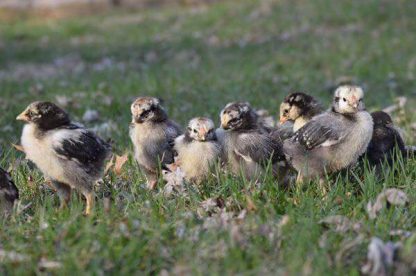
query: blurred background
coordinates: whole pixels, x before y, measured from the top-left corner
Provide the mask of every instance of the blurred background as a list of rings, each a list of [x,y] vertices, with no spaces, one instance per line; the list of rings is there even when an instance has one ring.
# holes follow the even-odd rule
[[[415,76],[416,72],[416,18],[416,0],[345,1],[317,0],[250,0],[228,1],[200,0],[0,0],[0,105],[3,113],[0,117],[1,144],[18,141],[21,126],[13,119],[27,104],[35,100],[52,100],[68,110],[74,119],[117,141],[120,146],[128,145],[127,131],[130,118],[129,104],[136,96],[155,95],[164,99],[170,116],[183,124],[195,116],[206,115],[217,121],[219,112],[228,101],[249,100],[255,108],[266,108],[272,116],[276,116],[280,102],[286,94],[295,90],[307,91],[326,104],[330,102],[333,89],[340,81],[352,81],[362,85],[368,93],[365,100],[370,111],[393,104],[398,96],[406,96],[411,104],[416,92]],[[404,117],[400,123],[405,129],[411,129],[411,117]],[[407,132],[408,138],[413,139],[413,132]]]

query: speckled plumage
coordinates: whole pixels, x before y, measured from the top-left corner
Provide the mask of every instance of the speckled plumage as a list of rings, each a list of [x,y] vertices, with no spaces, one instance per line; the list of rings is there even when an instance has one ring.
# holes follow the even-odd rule
[[[159,99],[151,97],[141,97],[134,101],[131,108],[132,114],[132,122],[130,126],[130,137],[134,146],[135,154],[135,158],[139,166],[146,177],[148,188],[153,189],[157,182],[160,173],[159,168],[174,162],[174,153],[173,148],[175,138],[181,134],[181,130],[178,124],[168,119],[167,115],[160,103]]]
[[[304,178],[321,177],[326,173],[335,172],[348,167],[356,162],[360,156],[365,152],[372,136],[373,130],[373,122],[369,113],[365,111],[364,105],[362,101],[363,95],[361,88],[350,86],[342,86],[336,90],[334,97],[333,106],[332,110],[326,112],[311,119],[306,125],[296,132],[293,138],[284,142],[284,150],[288,159],[292,165],[298,172],[298,181],[302,182]]]
[[[5,215],[10,214],[13,208],[13,206],[16,200],[18,200],[19,196],[19,192],[11,177],[6,171],[1,168],[0,169],[0,215]]]
[[[274,170],[277,174],[278,168],[277,164],[285,159],[282,153],[282,145],[280,139],[273,139],[268,132],[266,133],[258,126],[256,114],[248,103],[236,102],[227,105],[221,112],[221,118],[222,128],[226,130],[223,134],[223,140],[225,156],[230,168],[233,173],[238,174],[242,173],[247,179],[255,179],[264,169],[269,162],[276,166]]]
[[[324,112],[322,105],[313,97],[304,93],[300,92],[296,92],[288,95],[280,105],[280,122],[284,123],[289,120],[294,121],[293,127],[293,131],[295,132],[305,125],[309,121],[314,117]]]
[[[51,180],[58,193],[61,200],[61,206],[63,206],[69,201],[70,197],[71,188],[78,190],[86,197],[87,203],[86,214],[90,214],[94,200],[94,196],[93,187],[94,183],[102,177],[104,169],[105,162],[111,154],[111,147],[97,136],[93,133],[78,125],[71,123],[68,115],[61,109],[52,103],[46,102],[34,102],[16,119],[27,122],[23,129],[21,140],[22,146],[26,154],[26,158],[32,161],[42,172],[47,180]]]

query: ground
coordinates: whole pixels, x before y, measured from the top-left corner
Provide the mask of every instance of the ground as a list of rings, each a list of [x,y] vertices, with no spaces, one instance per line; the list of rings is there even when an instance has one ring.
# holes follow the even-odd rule
[[[0,274],[31,274],[45,272],[72,274],[78,272],[127,274],[139,271],[158,274],[253,274],[358,275],[366,262],[367,248],[372,237],[403,243],[400,257],[393,267],[397,271],[409,273],[416,255],[416,188],[416,161],[398,162],[379,179],[370,170],[331,177],[329,193],[324,197],[313,182],[302,190],[288,191],[279,188],[270,173],[258,183],[251,183],[239,178],[221,174],[199,187],[188,187],[188,193],[167,197],[161,192],[147,191],[131,155],[132,149],[128,136],[131,102],[136,96],[151,95],[162,98],[170,116],[183,125],[194,116],[208,116],[219,122],[219,111],[228,102],[236,100],[249,101],[254,107],[267,109],[273,116],[277,115],[279,103],[287,93],[293,90],[307,91],[329,105],[333,86],[340,80],[352,79],[367,90],[365,101],[369,110],[377,110],[393,104],[397,96],[408,97],[407,108],[393,115],[404,130],[407,144],[416,143],[412,125],[416,120],[414,109],[416,90],[416,36],[415,1],[332,1],[328,0],[306,1],[275,0],[255,1],[219,1],[208,5],[166,6],[127,11],[119,10],[99,15],[53,19],[24,15],[0,20],[0,122],[1,166],[10,169],[21,192],[21,200],[13,216],[0,220]],[[22,126],[14,118],[31,102],[39,99],[55,101],[65,108],[72,116],[111,140],[117,154],[129,153],[129,159],[119,175],[111,171],[97,190],[98,201],[94,216],[82,216],[83,199],[75,195],[67,210],[58,211],[58,199],[45,183],[41,174],[23,159],[24,155],[11,147],[11,143],[18,144]],[[402,207],[384,208],[374,220],[366,212],[367,203],[388,187],[400,188],[408,195],[409,203]],[[360,225],[359,229],[327,229],[318,222],[329,215],[343,215]],[[82,117],[88,109],[100,112],[97,122]],[[396,229],[411,232],[404,236],[391,234]]]

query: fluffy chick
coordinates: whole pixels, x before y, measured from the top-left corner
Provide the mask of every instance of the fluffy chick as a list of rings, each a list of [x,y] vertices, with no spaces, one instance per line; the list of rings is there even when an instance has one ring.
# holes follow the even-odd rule
[[[397,145],[397,150],[404,158],[406,155],[406,151],[405,144],[399,132],[395,127],[393,123],[392,118],[386,113],[382,111],[376,111],[371,114],[374,124],[374,129],[372,138],[367,150],[366,155],[371,166],[380,166],[385,159],[388,165],[392,165],[394,159],[396,147]]]
[[[174,153],[173,148],[175,138],[181,134],[181,130],[178,124],[168,119],[167,114],[161,104],[159,99],[152,97],[139,97],[131,104],[132,121],[130,128],[130,135],[135,151],[135,158],[139,166],[146,177],[147,181],[147,188],[154,189],[157,183],[160,172],[159,168],[164,168],[166,164],[170,164],[174,162]]]
[[[293,132],[294,125],[292,121],[287,121],[280,125],[277,125],[270,133],[271,137],[283,141],[289,139],[294,136],[294,130]]]
[[[280,140],[271,138],[270,134],[264,132],[259,126],[256,114],[248,103],[244,102],[234,102],[225,106],[225,108],[220,112],[221,126],[225,131],[223,134],[223,139],[225,156],[232,172],[236,174],[243,173],[247,179],[255,179],[258,175],[269,162],[275,165],[280,161],[284,160],[284,156],[282,150],[282,144]],[[279,166],[273,166],[276,174]]]
[[[191,120],[190,121],[184,135],[179,136],[175,140],[175,144],[174,148],[177,153],[177,158],[180,168],[184,171],[186,180],[199,184],[202,181],[208,176],[212,168],[219,159],[221,152],[221,146],[217,138],[213,121],[208,118],[199,117]]]
[[[18,190],[13,181],[10,175],[4,170],[0,167],[0,215],[5,215],[10,213],[13,208],[14,202],[19,199],[19,194]]]
[[[284,142],[284,150],[288,159],[291,163],[298,173],[297,183],[303,182],[304,178],[321,177],[326,173],[335,172],[348,167],[356,162],[359,157],[365,152],[371,139],[373,131],[373,121],[370,114],[366,111],[363,101],[364,94],[362,88],[355,86],[342,86],[335,90],[332,108],[331,110],[314,117],[304,126],[296,132],[293,138]]]
[[[21,143],[28,159],[32,161],[52,183],[56,189],[61,201],[61,207],[66,206],[70,198],[72,188],[81,192],[86,197],[86,207],[85,214],[90,214],[93,207],[95,198],[93,190],[93,184],[103,176],[105,162],[111,154],[111,146],[105,142],[93,133],[78,125],[71,123],[69,116],[66,112],[54,104],[49,102],[34,102],[27,107],[16,119],[26,122],[21,138]]]
[[[290,120],[294,122],[293,127],[293,131],[295,132],[301,128],[315,116],[321,114],[324,110],[321,104],[313,97],[304,93],[300,92],[296,92],[288,95],[280,105],[280,123],[283,124]]]

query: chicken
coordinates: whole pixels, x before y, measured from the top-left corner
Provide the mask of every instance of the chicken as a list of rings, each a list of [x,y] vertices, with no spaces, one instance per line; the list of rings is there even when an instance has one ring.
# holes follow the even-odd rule
[[[221,145],[218,140],[217,137],[214,124],[212,120],[207,118],[200,117],[190,120],[185,134],[180,136],[175,139],[175,144],[174,148],[178,155],[177,158],[180,168],[185,172],[185,180],[199,184],[208,176],[213,167],[219,159],[221,154]]]
[[[19,198],[19,192],[11,177],[6,171],[1,168],[0,169],[0,216],[10,214],[13,208],[14,204]]]
[[[256,179],[266,166],[270,163],[274,169],[274,173],[278,174],[278,165],[279,161],[284,161],[284,156],[282,150],[282,144],[280,140],[272,138],[269,133],[263,131],[258,124],[258,119],[256,114],[248,103],[242,102],[234,102],[229,104],[222,110],[220,115],[221,119],[221,125],[224,130],[223,139],[225,156],[231,170],[234,174],[238,174],[242,173],[247,179]]]
[[[324,112],[324,110],[320,103],[313,97],[304,93],[300,92],[295,92],[288,95],[280,105],[280,123],[283,124],[289,120],[294,121],[293,127],[293,131],[295,132],[305,125],[309,121],[315,116],[320,114]]]
[[[161,174],[160,168],[164,169],[166,164],[170,164],[174,162],[174,153],[173,148],[175,138],[179,136],[182,132],[178,124],[168,119],[167,114],[161,104],[159,99],[152,97],[139,97],[131,104],[132,122],[130,126],[130,137],[134,146],[135,154],[135,158],[140,168],[145,175],[147,180],[147,187],[154,190]]]
[[[111,154],[111,146],[105,142],[93,133],[82,127],[71,122],[67,113],[56,105],[50,102],[34,102],[27,107],[16,119],[25,122],[21,138],[21,143],[27,158],[33,162],[56,189],[61,201],[61,207],[64,207],[69,202],[71,194],[71,188],[79,191],[86,197],[86,207],[85,214],[89,215],[92,211],[95,199],[93,188],[94,183],[103,176],[105,162]]]
[[[366,155],[370,164],[370,165],[379,167],[386,160],[388,165],[392,165],[396,151],[404,157],[406,157],[406,151],[405,144],[398,130],[394,127],[393,122],[390,116],[386,113],[382,111],[372,112],[371,114],[374,124],[374,129],[372,138],[367,150]]]
[[[371,116],[365,109],[363,100],[364,94],[362,88],[355,86],[340,86],[335,92],[331,110],[314,117],[306,124],[295,133],[294,137],[289,140],[284,141],[284,151],[288,160],[298,173],[297,183],[301,183],[306,179],[318,177],[321,181],[325,173],[329,173],[336,172],[355,164],[358,159],[366,150],[370,142],[373,132],[373,121]]]

